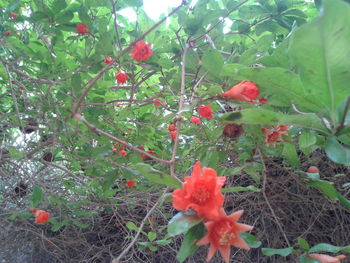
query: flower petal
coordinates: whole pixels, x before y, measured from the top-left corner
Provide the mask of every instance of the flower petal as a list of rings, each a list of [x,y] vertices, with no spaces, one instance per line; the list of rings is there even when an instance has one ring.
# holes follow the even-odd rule
[[[235,240],[231,243],[232,245],[238,248],[249,250],[250,248],[246,243],[241,237],[237,236]]]
[[[230,259],[230,250],[231,252],[230,246],[223,246],[219,247],[219,250],[223,259],[226,263],[229,263]]]

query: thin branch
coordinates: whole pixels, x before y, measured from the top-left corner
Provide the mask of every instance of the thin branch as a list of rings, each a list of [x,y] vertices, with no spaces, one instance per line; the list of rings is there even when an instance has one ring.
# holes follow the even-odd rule
[[[137,239],[141,232],[145,223],[156,208],[165,195],[168,190],[168,188],[166,188],[163,192],[161,196],[159,197],[157,201],[149,211],[143,219],[136,234],[133,239],[120,255],[115,259],[113,259],[112,263],[120,263],[120,261],[128,252],[133,246],[137,240]]]
[[[265,200],[270,210],[273,217],[274,217],[275,221],[283,236],[289,248],[291,245],[284,231],[282,226],[279,221],[279,220],[274,211],[267,197],[266,192],[267,174],[267,172],[264,158],[261,151],[259,147],[257,146],[256,148],[262,162],[263,166],[263,176],[262,193]]]
[[[340,127],[339,125],[335,133],[335,136],[337,136],[344,127],[345,122],[347,114],[349,110],[350,106],[350,96],[348,96],[345,107],[343,113],[340,123]]]
[[[120,40],[118,29],[117,19],[116,15],[117,16],[115,5],[116,5],[116,1],[111,0],[113,12],[114,26],[116,34],[117,41],[119,49],[120,51],[122,47]]]
[[[105,67],[101,69],[99,73],[87,83],[83,92],[83,93],[74,106],[72,116],[75,116],[79,109],[82,102],[87,95],[90,90],[103,75],[105,72],[112,68],[114,63],[117,61],[124,55],[131,50],[134,45],[140,40],[142,39],[150,33],[165,21],[171,16],[177,12],[182,6],[186,4],[186,0],[183,0],[181,4],[170,12],[170,13],[154,25],[148,30],[139,37],[133,41],[125,48],[120,52],[118,56],[113,59],[111,63],[106,65]]]

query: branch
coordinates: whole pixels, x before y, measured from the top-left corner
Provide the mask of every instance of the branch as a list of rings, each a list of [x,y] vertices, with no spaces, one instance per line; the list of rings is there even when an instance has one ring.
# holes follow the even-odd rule
[[[82,102],[87,95],[90,90],[103,75],[105,72],[112,68],[114,63],[117,61],[124,55],[131,50],[134,45],[140,40],[142,39],[150,33],[165,21],[171,16],[179,10],[182,6],[186,4],[186,0],[183,0],[180,6],[176,7],[175,9],[162,19],[154,25],[148,30],[139,37],[133,41],[124,49],[120,52],[118,56],[114,58],[110,64],[108,64],[103,68],[100,71],[97,75],[88,82],[83,93],[74,106],[72,116],[74,117],[78,111],[79,108]]]
[[[345,126],[344,126],[347,114],[349,110],[350,106],[350,96],[348,96],[345,107],[343,113],[340,123],[340,127],[339,125],[335,133],[335,136],[337,136],[340,132]]]

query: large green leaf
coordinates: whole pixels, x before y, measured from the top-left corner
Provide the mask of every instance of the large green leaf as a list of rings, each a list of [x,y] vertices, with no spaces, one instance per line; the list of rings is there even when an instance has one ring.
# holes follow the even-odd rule
[[[187,215],[182,212],[180,212],[177,214],[169,221],[168,226],[168,232],[171,236],[175,236],[186,232],[191,228],[199,223],[204,219],[195,215]]]
[[[342,251],[345,252],[350,253],[350,246],[348,246],[340,247],[325,243],[321,243],[312,247],[309,251],[311,253],[327,252],[328,253],[338,253]]]
[[[327,109],[334,124],[337,117],[336,109],[343,101],[345,96],[349,95],[349,89],[346,84],[350,78],[350,61],[348,58],[350,55],[350,49],[349,45],[350,37],[350,5],[340,0],[323,0],[324,5],[321,16],[314,21],[303,26],[295,31],[291,38],[289,53],[295,63],[308,98],[313,98],[314,103]]]
[[[340,144],[334,136],[329,136],[331,137],[328,137],[326,142],[325,149],[327,156],[334,162],[346,165],[350,165],[350,146]]]

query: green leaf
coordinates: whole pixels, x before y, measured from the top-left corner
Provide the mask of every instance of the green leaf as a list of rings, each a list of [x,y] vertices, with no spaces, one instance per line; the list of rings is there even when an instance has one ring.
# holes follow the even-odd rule
[[[300,255],[299,262],[302,263],[320,263],[317,259],[311,258],[307,256],[303,256],[305,255],[301,256]]]
[[[261,249],[262,253],[267,256],[279,255],[283,256],[287,256],[293,252],[293,247],[288,247],[290,248],[280,249],[264,248]]]
[[[288,163],[297,168],[300,168],[300,161],[295,148],[294,144],[293,144],[289,142],[283,142],[284,146],[283,149],[282,154],[286,159],[288,162]]]
[[[153,167],[147,164],[143,163],[139,163],[134,165],[131,167],[137,170],[139,176],[142,176],[148,180],[155,183],[167,186],[174,188],[180,188],[181,186],[180,182],[178,181],[174,178],[169,175],[165,174],[162,172],[153,168]]]
[[[73,220],[72,223],[76,226],[83,229],[86,228],[87,228],[91,225],[89,224],[80,222],[76,220]]]
[[[205,53],[202,59],[202,64],[208,71],[214,75],[219,76],[220,73],[223,66],[224,60],[222,56],[219,51],[211,49]]]
[[[152,242],[153,241],[157,238],[157,234],[153,232],[149,232],[147,235],[147,236],[150,242],[151,241]]]
[[[325,195],[333,200],[336,200],[337,198],[337,192],[333,185],[330,182],[322,180],[317,180],[313,179],[315,180],[310,180],[309,185],[318,189]]]
[[[336,108],[343,102],[344,98],[349,95],[349,88],[343,83],[347,83],[350,78],[350,61],[348,58],[350,55],[349,40],[350,42],[350,5],[340,0],[324,0],[321,16],[317,19],[297,29],[291,37],[289,53],[296,65],[306,92],[309,98],[313,97],[313,103],[326,108],[329,111],[332,122],[335,123],[337,116]]]
[[[247,243],[250,248],[257,248],[261,246],[262,242],[257,239],[254,235],[247,233],[239,233],[240,237]]]
[[[196,245],[196,244],[199,239],[203,237],[205,228],[203,223],[199,224],[198,224],[190,229],[185,235],[184,239],[178,253],[176,257],[178,261],[182,263],[200,247]]]
[[[262,190],[258,188],[257,188],[254,186],[251,185],[246,187],[240,187],[242,186],[234,187],[224,188],[220,191],[223,193],[239,192],[250,191],[255,192],[259,192]]]
[[[30,199],[29,198],[29,202],[32,207],[36,207],[41,203],[43,195],[42,190],[42,188],[38,186],[34,186],[32,195]]]
[[[346,165],[350,165],[350,146],[340,144],[334,136],[329,136],[326,141],[325,150],[327,155],[333,162]]]
[[[338,253],[342,251],[348,253],[350,253],[350,246],[346,246],[342,247],[335,246],[325,243],[321,243],[312,247],[309,251],[309,253],[329,252],[332,253]]]
[[[199,217],[196,215],[187,215],[182,212],[180,212],[177,214],[169,221],[168,226],[168,234],[172,236],[175,236],[186,232],[194,226],[202,222],[203,218]]]
[[[307,148],[315,144],[317,140],[316,141],[316,136],[314,134],[307,132],[304,131],[299,137],[299,147],[302,148]]]
[[[297,244],[298,242],[299,247],[305,250],[309,250],[310,248],[310,246],[306,240],[300,237],[300,238],[297,239]]]
[[[129,221],[126,223],[126,227],[130,230],[133,230],[137,232],[138,230],[139,232],[139,227],[136,226],[133,222]]]
[[[52,10],[54,13],[58,13],[59,12],[67,7],[66,1],[64,0],[55,0],[52,5]]]

